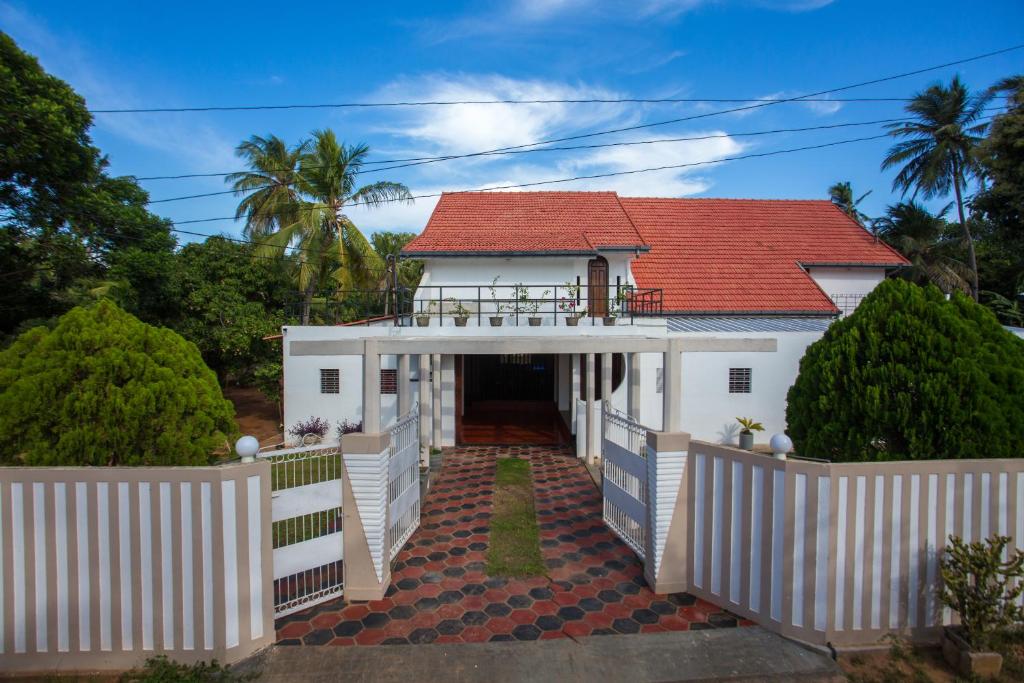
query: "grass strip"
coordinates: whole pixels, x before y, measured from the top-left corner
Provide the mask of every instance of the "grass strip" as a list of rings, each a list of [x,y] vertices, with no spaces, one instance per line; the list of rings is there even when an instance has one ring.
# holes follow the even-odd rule
[[[511,458],[499,458],[497,464],[494,497],[494,511],[491,522],[491,531],[487,562],[487,574],[491,576],[524,577],[545,575],[545,567],[540,553],[539,534],[535,513],[529,460]]]

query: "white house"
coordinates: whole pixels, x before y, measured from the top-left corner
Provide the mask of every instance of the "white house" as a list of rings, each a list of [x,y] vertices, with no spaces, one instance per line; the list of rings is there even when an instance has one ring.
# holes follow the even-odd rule
[[[603,400],[652,429],[680,428],[705,441],[735,442],[738,417],[752,417],[766,425],[760,440],[785,429],[785,398],[806,347],[906,260],[826,201],[626,198],[611,192],[444,193],[424,230],[402,253],[425,262],[423,281],[398,315],[364,325],[284,327],[285,426],[313,417],[364,423],[363,430],[381,429],[419,400],[424,441],[437,446],[486,442],[561,442],[577,431],[580,408]],[[570,325],[584,308],[588,316]]]

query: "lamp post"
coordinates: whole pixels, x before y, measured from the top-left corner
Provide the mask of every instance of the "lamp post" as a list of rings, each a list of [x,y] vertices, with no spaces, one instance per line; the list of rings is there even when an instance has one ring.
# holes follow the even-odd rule
[[[777,433],[772,436],[770,440],[770,447],[776,459],[783,460],[787,459],[787,454],[792,450],[793,446],[791,439],[785,433]]]
[[[250,463],[255,462],[255,457],[259,450],[259,442],[254,436],[246,435],[239,438],[235,444],[235,451],[241,458],[241,462],[246,463]]]

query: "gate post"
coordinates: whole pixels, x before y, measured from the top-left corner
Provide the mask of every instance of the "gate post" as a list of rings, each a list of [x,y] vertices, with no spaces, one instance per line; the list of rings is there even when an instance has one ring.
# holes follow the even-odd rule
[[[387,543],[389,525],[388,512],[389,455],[390,435],[386,433],[352,433],[344,435],[341,442],[344,470],[342,479],[343,499],[344,595],[347,600],[373,600],[382,599],[390,583],[390,555]]]
[[[689,521],[688,516],[687,473],[686,463],[691,434],[684,432],[647,432],[647,483],[648,489],[647,526],[644,570],[645,578],[655,593],[663,594],[681,592],[688,590],[687,554]]]

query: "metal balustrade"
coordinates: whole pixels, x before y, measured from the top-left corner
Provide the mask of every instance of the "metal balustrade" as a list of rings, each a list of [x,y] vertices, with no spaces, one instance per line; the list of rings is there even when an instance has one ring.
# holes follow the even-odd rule
[[[648,472],[646,437],[648,429],[626,415],[613,409],[607,402],[603,406],[602,455],[602,488],[604,521],[615,534],[641,558],[645,559],[647,542]]]
[[[416,403],[409,412],[388,429],[390,439],[388,454],[389,481],[388,486],[389,524],[387,544],[390,553],[389,558],[393,560],[414,531],[419,527],[421,507],[419,477],[419,407]]]

